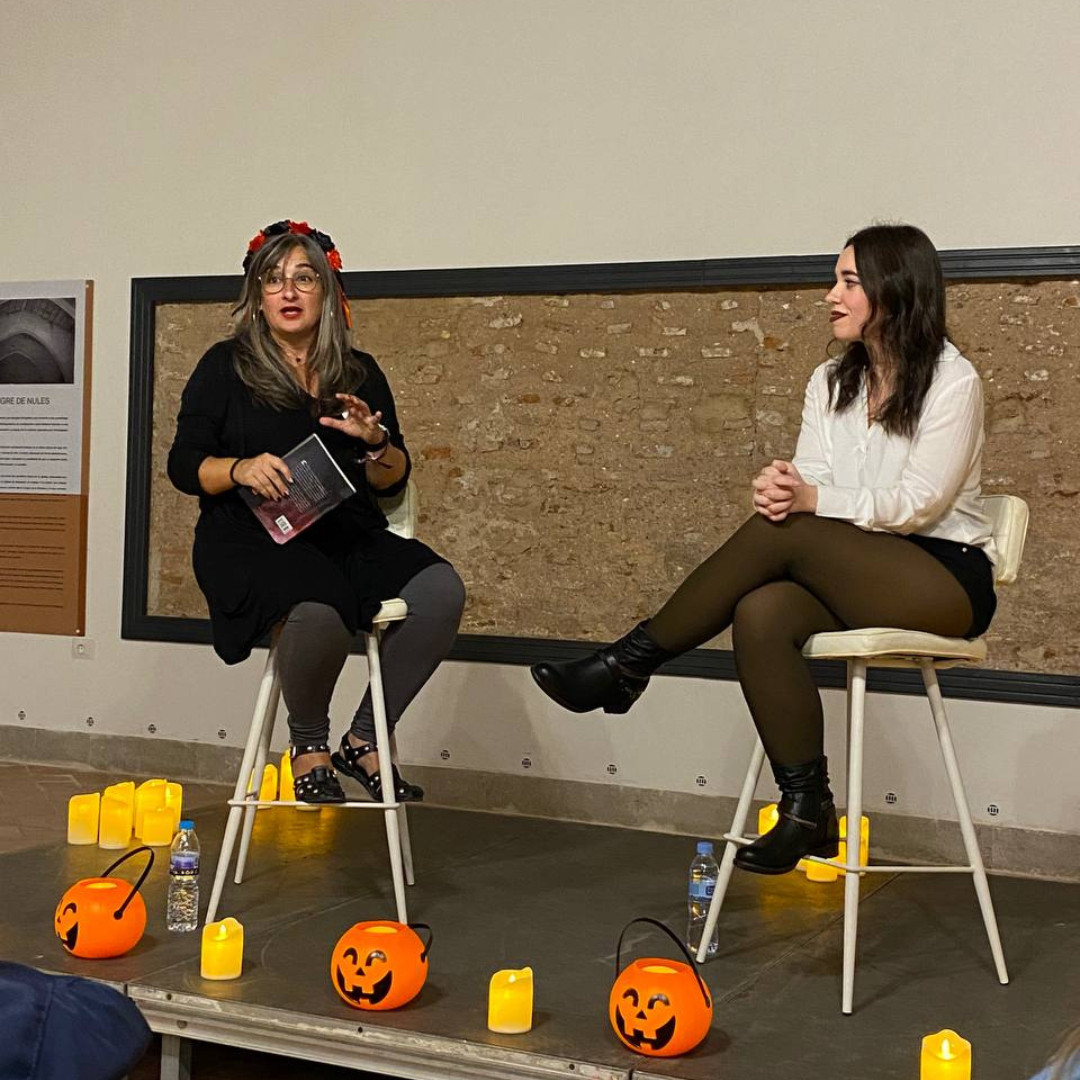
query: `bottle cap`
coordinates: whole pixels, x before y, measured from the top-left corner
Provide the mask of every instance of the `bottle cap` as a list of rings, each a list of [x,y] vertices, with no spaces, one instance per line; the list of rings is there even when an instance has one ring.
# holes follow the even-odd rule
[[[191,819],[186,819],[179,822],[179,829],[184,830],[194,830],[194,823]]]
[[[714,850],[712,841],[698,841],[696,850],[698,854],[707,855],[712,855]]]

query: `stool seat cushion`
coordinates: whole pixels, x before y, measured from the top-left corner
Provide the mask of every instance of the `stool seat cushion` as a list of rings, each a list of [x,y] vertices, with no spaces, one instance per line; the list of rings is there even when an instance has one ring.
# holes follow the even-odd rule
[[[379,624],[402,620],[407,616],[408,610],[406,601],[400,598],[394,598],[383,601],[378,612],[373,618],[373,624]]]
[[[863,628],[853,630],[821,633],[810,636],[803,648],[803,656],[813,659],[839,659],[858,658],[870,660],[903,662],[905,658],[929,657],[946,661],[975,663],[986,660],[987,648],[984,638],[970,639],[944,637],[928,633],[891,628]]]

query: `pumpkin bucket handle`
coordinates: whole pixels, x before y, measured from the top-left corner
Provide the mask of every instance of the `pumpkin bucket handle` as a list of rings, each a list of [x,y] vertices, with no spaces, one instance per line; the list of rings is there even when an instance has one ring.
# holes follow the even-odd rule
[[[433,932],[431,928],[428,924],[416,922],[418,923],[411,923],[405,924],[411,929],[415,931],[422,930],[426,930],[428,934],[428,939],[424,946],[420,958],[422,962],[427,960],[433,941]]]
[[[616,966],[616,979],[620,973],[621,969],[620,957],[623,940],[628,929],[636,923],[648,923],[660,929],[671,938],[686,959],[689,967],[693,972],[700,986],[706,1006],[711,1008],[711,1000],[706,986],[699,972],[695,963],[685,945],[671,930],[668,926],[657,920],[649,917],[637,917],[625,925],[618,940],[615,962]]]
[[[113,914],[113,918],[118,920],[122,918],[127,907],[141,887],[154,864],[154,851],[148,846],[142,845],[126,853],[115,861],[102,873],[101,877],[107,877],[118,867],[129,858],[144,852],[149,856],[147,863],[141,874],[128,895],[119,908]]]

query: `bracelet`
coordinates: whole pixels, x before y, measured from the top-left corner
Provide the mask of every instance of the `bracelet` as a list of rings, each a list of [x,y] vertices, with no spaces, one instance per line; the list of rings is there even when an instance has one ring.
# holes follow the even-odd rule
[[[230,468],[228,476],[230,482],[237,486],[241,486],[234,476],[234,471],[237,466],[243,459],[239,457],[235,459]]]
[[[377,425],[383,434],[381,440],[375,444],[365,444],[366,451],[370,458],[371,452],[385,451],[390,439],[389,430],[382,424],[380,423]]]
[[[365,464],[372,463],[379,463],[386,453],[389,446],[389,440],[387,439],[380,445],[378,449],[369,451],[364,456]]]

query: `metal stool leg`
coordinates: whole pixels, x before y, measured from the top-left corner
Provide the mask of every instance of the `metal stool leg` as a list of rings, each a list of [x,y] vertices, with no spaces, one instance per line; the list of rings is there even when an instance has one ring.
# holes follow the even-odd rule
[[[973,879],[999,982],[1006,985],[1009,980],[987,878],[952,740],[942,696],[932,660],[928,658],[919,662],[955,804],[968,861],[973,871]]]
[[[277,678],[276,671],[276,660],[272,641],[261,681],[246,745],[233,795],[234,800],[241,800],[246,796],[248,782],[261,741],[267,710]],[[231,805],[216,870],[206,921],[215,922],[225,881],[239,830],[243,808]]]
[[[273,683],[262,726],[262,733],[258,746],[251,776],[248,786],[248,793],[253,789],[257,800],[264,768],[266,764],[280,699],[280,678],[276,661],[276,639],[271,648],[271,655],[267,660],[273,667]],[[235,884],[242,883],[257,811],[257,807],[253,805],[244,809],[244,817],[234,879]]]
[[[726,843],[720,866],[718,878],[702,935],[702,940],[696,958],[698,964],[705,961],[708,944],[716,927],[725,894],[733,872],[734,858],[738,845],[730,840]],[[754,794],[762,769],[765,755],[763,745],[755,731],[755,742],[731,827],[731,835],[742,836]]]
[[[410,837],[409,832],[406,806],[402,803],[397,810],[402,852],[405,881],[410,886],[415,884]],[[390,741],[392,762],[396,764],[398,760],[396,737],[391,734]]]
[[[382,780],[383,803],[389,804],[384,812],[388,849],[391,866],[398,921],[407,924],[407,917],[401,836],[394,789],[390,739],[387,728],[379,649],[381,638],[381,630],[377,625],[366,637],[366,650],[380,773]]]
[[[191,1040],[170,1034],[162,1034],[162,1041],[160,1074],[160,1080],[191,1080],[192,1072],[192,1044]]]
[[[848,711],[848,747],[847,808],[849,852],[855,850],[855,864],[858,860],[858,841],[862,810],[862,777],[864,717],[867,667],[864,660],[849,660],[848,665],[847,707]],[[860,880],[861,874],[848,872],[845,877],[842,1008],[844,1014],[852,1013]]]

